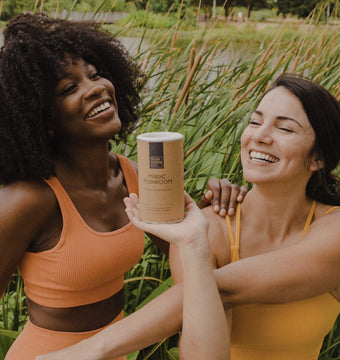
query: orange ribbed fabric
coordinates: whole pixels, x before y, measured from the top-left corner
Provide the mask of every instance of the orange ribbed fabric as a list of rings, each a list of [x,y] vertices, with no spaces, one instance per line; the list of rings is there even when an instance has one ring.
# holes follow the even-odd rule
[[[340,311],[340,304],[329,292],[319,296],[299,301],[277,304],[254,304],[233,306],[231,341],[231,360],[317,360],[323,339],[331,329]],[[239,204],[236,216],[236,232],[234,240],[230,219],[226,219],[229,235],[231,247],[231,262],[239,260],[239,251],[241,208]],[[312,220],[316,204],[314,201],[307,218],[302,237],[303,237]]]
[[[25,327],[9,350],[4,360],[34,360],[38,355],[45,354],[49,352],[53,352],[70,346],[88,338],[96,334],[107,327],[123,318],[123,311],[109,324],[102,328],[91,331],[83,332],[63,332],[50,330],[41,328],[31,323],[29,319],[25,326]],[[127,356],[111,359],[114,360],[127,360]]]
[[[133,226],[131,222],[122,228],[115,231],[104,233],[95,231],[87,226],[57,178],[52,178],[46,181],[54,192],[58,200],[63,220],[63,227],[61,237],[57,245],[52,249],[37,253],[27,252],[20,263],[19,268],[21,274],[24,279],[26,295],[35,302],[48,307],[63,308],[83,305],[100,301],[112,296],[122,288],[124,283],[124,273],[137,263],[142,255],[144,247],[144,236],[142,231]],[[138,191],[138,181],[136,172],[129,160],[123,156],[118,156],[129,193]]]
[[[47,182],[55,194],[59,204],[63,220],[63,228],[59,242],[54,248],[37,253],[27,252],[20,263],[19,269],[25,282],[25,289],[27,296],[35,302],[44,306],[59,308],[64,308],[83,305],[103,300],[113,295],[123,287],[124,273],[139,261],[144,249],[144,233],[130,223],[115,231],[104,233],[94,231],[83,220],[59,181],[55,178],[50,178]],[[5,360],[34,360],[37,355],[55,351],[79,342],[97,333],[101,329],[85,332],[63,332],[44,329],[34,325],[28,320],[24,329],[7,354]],[[127,158],[117,155],[128,191],[138,193],[138,181],[137,174],[131,163]],[[112,322],[120,320],[124,316],[122,311]],[[126,360],[125,356],[115,360]]]

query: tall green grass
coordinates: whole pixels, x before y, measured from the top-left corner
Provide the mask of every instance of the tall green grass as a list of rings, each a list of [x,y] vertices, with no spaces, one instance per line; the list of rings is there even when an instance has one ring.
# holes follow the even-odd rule
[[[142,106],[140,110],[140,121],[137,128],[128,140],[127,144],[120,144],[114,150],[136,160],[136,136],[141,133],[151,131],[178,131],[184,135],[185,167],[185,189],[197,199],[201,196],[209,179],[213,176],[229,178],[232,182],[243,183],[240,159],[240,136],[249,119],[252,110],[274,78],[287,71],[303,75],[319,82],[339,99],[340,67],[340,38],[339,29],[316,26],[318,10],[307,21],[291,31],[291,25],[277,26],[274,34],[256,48],[250,46],[246,54],[235,51],[235,44],[230,36],[209,37],[214,29],[213,22],[207,31],[192,32],[190,41],[181,41],[181,36],[187,36],[186,32],[181,32],[180,26],[161,32],[151,29],[142,33],[139,45],[133,54],[146,74],[146,84],[142,94]],[[161,343],[140,352],[138,359],[178,359],[177,355],[169,352],[169,348],[173,350],[173,338],[171,343]],[[338,359],[340,350],[338,324],[326,339],[319,360]],[[133,23],[130,23],[126,33],[134,31]],[[150,270],[144,276],[158,276]],[[155,296],[153,291],[146,299],[146,302]],[[151,248],[158,253],[147,240],[147,249]],[[149,281],[143,280],[146,288],[150,287]],[[163,282],[160,288],[164,288]]]
[[[317,81],[340,99],[340,39],[339,28],[320,26],[316,25],[322,9],[317,9],[308,20],[293,28],[285,23],[269,29],[271,34],[259,36],[254,25],[249,23],[247,31],[252,32],[257,39],[255,45],[239,48],[230,32],[217,30],[214,22],[209,23],[206,28],[188,32],[182,30],[180,16],[171,28],[159,26],[162,19],[153,18],[153,25],[148,30],[140,27],[140,14],[135,23],[133,17],[124,25],[107,27],[121,37],[138,35],[139,39],[131,53],[145,73],[145,86],[141,93],[140,119],[137,128],[124,144],[115,144],[113,150],[137,161],[136,136],[141,133],[152,131],[178,131],[184,135],[185,167],[185,189],[197,200],[206,188],[208,179],[212,177],[226,177],[239,184],[244,183],[240,160],[240,136],[255,105],[275,77],[284,72],[298,73]],[[144,254],[140,262],[126,274],[126,314],[131,313],[172,285],[168,261],[146,236]],[[0,360],[27,317],[21,279],[15,276],[0,303],[0,349]],[[138,359],[178,359],[177,335],[129,356],[129,360]],[[338,322],[325,341],[319,360],[340,359],[340,332]]]

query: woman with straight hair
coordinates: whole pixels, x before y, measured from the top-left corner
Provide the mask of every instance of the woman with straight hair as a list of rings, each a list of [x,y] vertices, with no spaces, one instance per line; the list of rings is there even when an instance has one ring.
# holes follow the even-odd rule
[[[340,199],[339,177],[333,173],[340,160],[340,104],[331,94],[318,84],[300,76],[284,73],[273,83],[251,115],[250,120],[241,137],[241,156],[244,178],[253,185],[242,204],[237,206],[236,214],[222,218],[210,208],[203,210],[209,222],[208,235],[215,280],[227,312],[232,309],[230,348],[231,360],[317,360],[323,340],[334,324],[340,311]],[[186,271],[179,247],[173,243],[170,250],[171,268],[176,285],[135,313],[86,341],[59,352],[39,357],[38,360],[103,360],[111,357],[135,351],[174,333],[180,327],[186,311],[181,302]],[[197,347],[197,353],[207,344],[202,343],[202,347]],[[209,314],[210,309],[207,305],[205,312]],[[137,220],[136,225],[143,228]]]

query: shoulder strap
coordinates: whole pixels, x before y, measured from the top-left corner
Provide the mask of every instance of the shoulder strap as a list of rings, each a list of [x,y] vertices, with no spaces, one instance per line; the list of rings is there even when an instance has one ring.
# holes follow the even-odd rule
[[[48,179],[44,179],[44,180],[50,187],[54,193],[56,197],[60,207],[60,209],[63,215],[63,213],[65,208],[70,208],[68,207],[73,206],[73,204],[70,198],[66,192],[62,185],[56,177],[51,177]]]
[[[115,154],[117,157],[123,173],[125,182],[129,193],[134,193],[138,194],[138,176],[136,170],[129,159],[121,155]]]
[[[307,232],[309,226],[310,226],[315,210],[316,206],[316,202],[314,199],[310,210],[305,223],[302,235],[302,239],[304,237],[306,232]]]
[[[330,213],[334,210],[336,209],[340,209],[340,206],[334,206],[330,208],[325,212],[324,216],[325,215],[326,215]]]
[[[233,231],[229,215],[228,214],[225,218],[228,231],[230,246],[230,258],[231,262],[234,262],[239,260],[239,255],[240,233],[240,223],[241,209],[241,205],[242,204],[238,203],[236,213],[236,220],[235,239],[234,236]]]

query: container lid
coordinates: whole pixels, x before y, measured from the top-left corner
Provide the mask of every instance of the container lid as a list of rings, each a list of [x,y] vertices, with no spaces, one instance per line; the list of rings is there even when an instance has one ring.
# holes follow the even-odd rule
[[[175,132],[152,132],[148,133],[144,133],[137,136],[137,140],[151,142],[168,142],[183,139],[184,136],[182,134]]]

